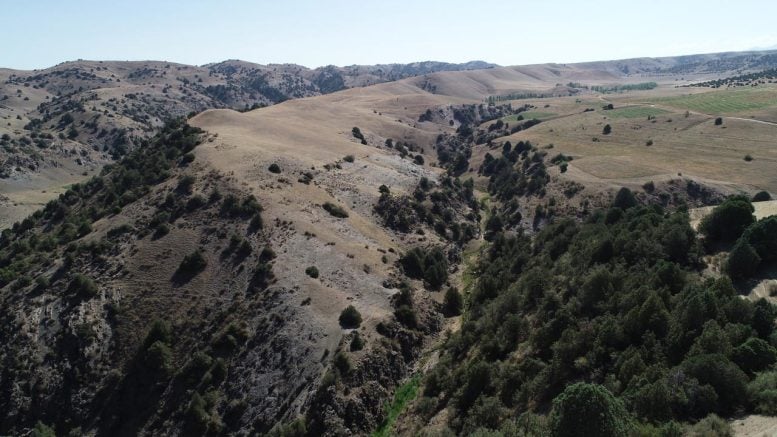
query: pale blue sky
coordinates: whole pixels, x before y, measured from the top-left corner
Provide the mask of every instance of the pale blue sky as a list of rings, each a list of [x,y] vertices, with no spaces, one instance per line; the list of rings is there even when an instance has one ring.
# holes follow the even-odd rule
[[[197,65],[229,59],[240,59],[260,63],[295,63],[307,66],[367,64],[433,60],[459,62],[477,59],[507,65],[549,62],[568,62],[715,52],[777,46],[777,0],[702,1],[696,0],[589,1],[585,2],[536,0],[471,1],[370,1],[366,0],[318,1],[198,1],[136,0],[132,1],[88,0],[0,0],[2,30],[0,38],[0,67],[28,69],[47,67],[67,60],[82,59],[117,60],[165,60]]]

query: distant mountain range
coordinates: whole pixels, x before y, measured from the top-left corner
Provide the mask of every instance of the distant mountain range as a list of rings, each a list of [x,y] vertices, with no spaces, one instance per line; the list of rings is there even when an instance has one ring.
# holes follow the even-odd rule
[[[108,162],[121,156],[151,134],[168,119],[211,108],[228,108],[243,110],[275,104],[286,100],[326,94],[349,88],[360,87],[442,72],[513,67],[503,67],[482,61],[473,61],[460,64],[430,61],[402,64],[327,66],[313,69],[293,64],[276,64],[262,65],[239,60],[231,60],[199,66],[194,66],[161,61],[95,61],[77,60],[41,70],[26,71],[0,68],[0,179],[61,164],[63,157],[83,164]],[[573,64],[576,71],[595,71],[615,77],[729,74],[734,75],[777,67],[777,51],[751,51],[655,58],[641,58]]]

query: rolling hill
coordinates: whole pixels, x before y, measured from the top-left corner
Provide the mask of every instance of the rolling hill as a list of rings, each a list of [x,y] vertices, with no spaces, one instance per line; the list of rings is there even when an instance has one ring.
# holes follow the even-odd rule
[[[747,367],[731,350],[771,341],[766,303],[743,303],[723,276],[706,283],[701,259],[702,243],[687,223],[686,207],[716,204],[728,195],[776,191],[773,84],[730,90],[675,87],[769,64],[769,53],[474,69],[443,64],[307,69],[295,65],[258,66],[238,61],[195,67],[163,63],[77,62],[28,76],[4,70],[3,121],[11,124],[4,148],[16,166],[2,182],[2,194],[23,208],[4,212],[7,221],[0,242],[0,336],[7,347],[0,351],[0,430],[14,435],[45,424],[60,433],[95,435],[333,435],[430,431],[468,433],[516,423],[511,414],[526,411],[543,417],[567,382],[583,380],[603,384],[630,403],[637,390],[662,390],[677,367],[690,376],[670,412],[649,410],[655,420],[698,420],[709,412],[754,411],[744,401],[725,398],[722,382],[704,373],[717,361],[743,387],[762,366]],[[593,86],[614,87],[655,81],[655,87],[599,92]],[[717,350],[709,340],[725,327],[730,351]],[[702,296],[715,309],[700,315],[687,308]],[[601,297],[616,290],[622,300]]]

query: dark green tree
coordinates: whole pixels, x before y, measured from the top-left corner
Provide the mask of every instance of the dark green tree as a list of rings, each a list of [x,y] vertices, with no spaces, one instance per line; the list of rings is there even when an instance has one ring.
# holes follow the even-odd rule
[[[626,209],[636,206],[638,204],[636,199],[632,191],[626,187],[622,187],[617,193],[613,201],[613,207],[617,208]]]
[[[558,396],[553,401],[553,407],[550,419],[551,434],[555,437],[584,437],[595,436],[606,437],[610,436],[617,437],[628,435],[631,428],[631,417],[620,400],[616,398],[606,389],[600,385],[584,383],[576,383],[569,386]]]
[[[729,254],[725,264],[725,269],[732,278],[746,278],[752,276],[756,271],[761,261],[760,257],[754,248],[747,242],[740,240],[735,245]]]
[[[726,200],[720,205],[713,209],[711,213],[702,219],[699,228],[701,233],[711,240],[720,241],[734,241],[743,233],[748,226],[755,222],[755,218],[753,214],[754,209],[749,199],[741,196],[735,196]]]
[[[460,315],[464,304],[462,296],[458,289],[454,287],[449,287],[445,294],[443,304],[443,309],[444,313],[448,316],[455,316]]]

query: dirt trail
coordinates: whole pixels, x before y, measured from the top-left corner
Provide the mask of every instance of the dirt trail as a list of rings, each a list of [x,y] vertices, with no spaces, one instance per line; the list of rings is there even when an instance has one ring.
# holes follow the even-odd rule
[[[725,117],[734,120],[738,120],[752,122],[769,125],[776,126],[777,126],[777,122],[773,122],[762,120],[750,118],[730,117]]]

